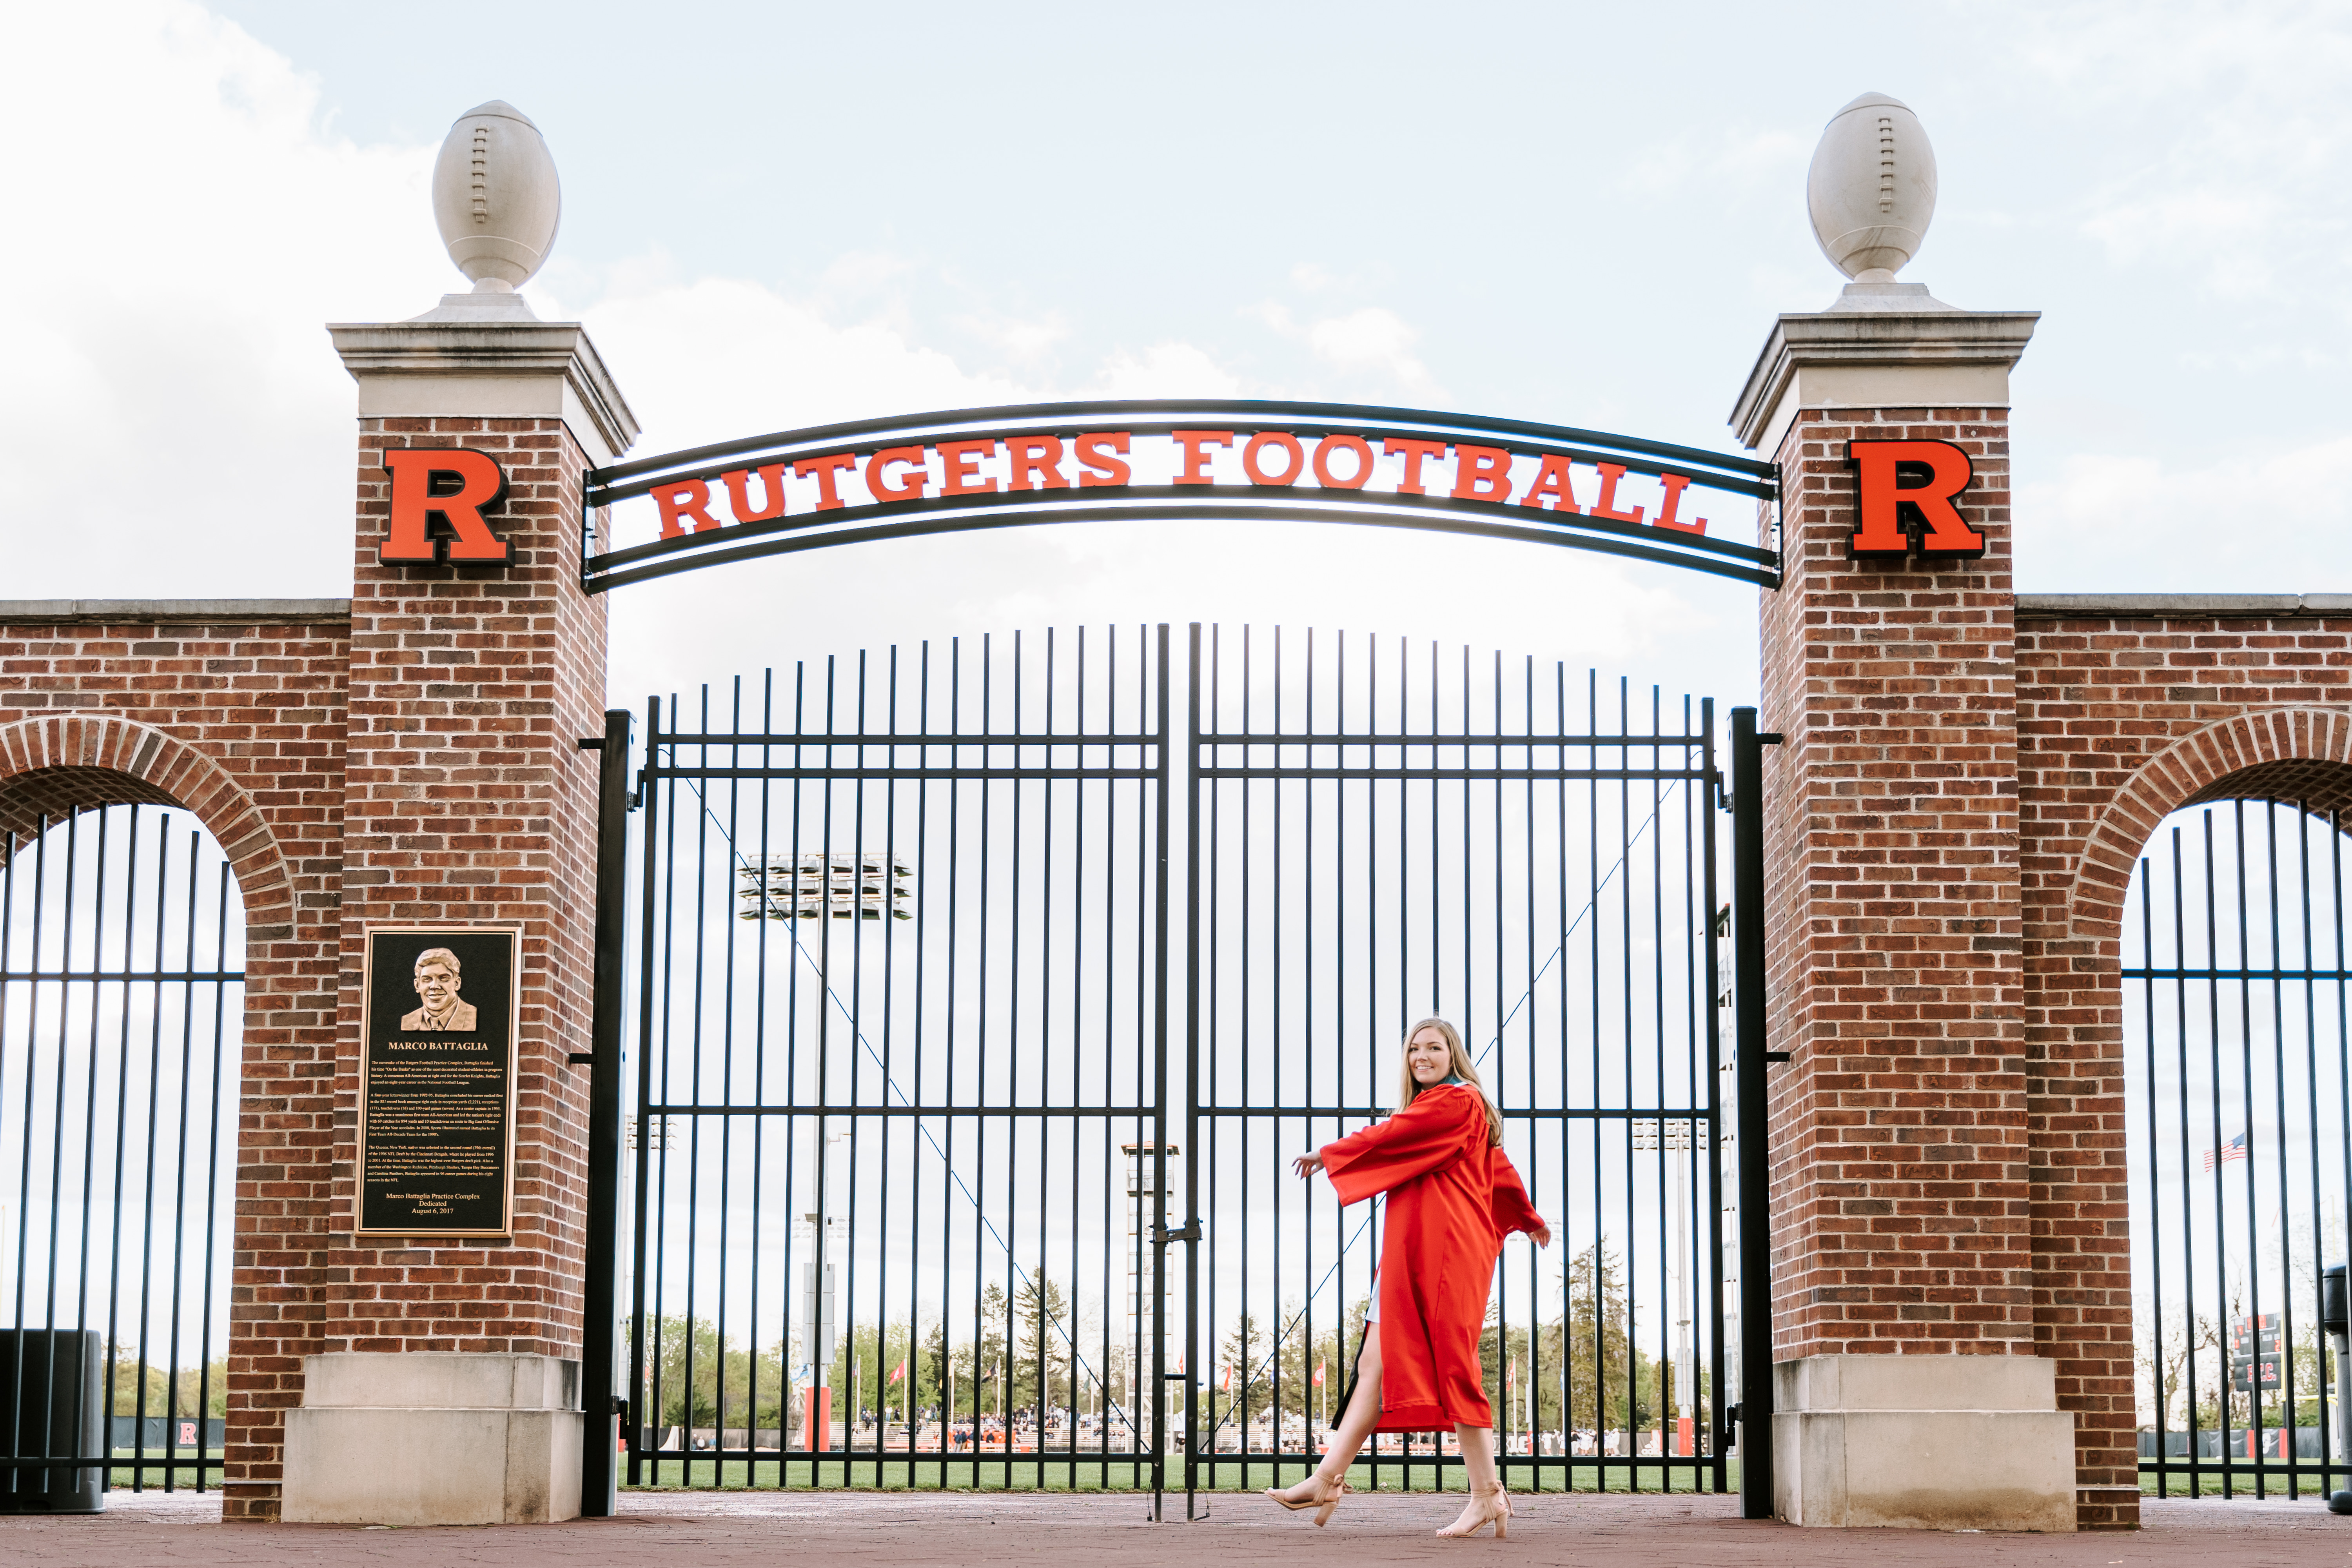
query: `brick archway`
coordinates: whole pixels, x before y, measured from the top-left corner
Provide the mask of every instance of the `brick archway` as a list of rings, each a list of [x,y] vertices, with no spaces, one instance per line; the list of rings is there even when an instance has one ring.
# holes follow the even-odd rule
[[[2144,761],[2116,794],[2087,835],[2067,886],[2063,939],[2105,949],[2119,941],[2126,898],[2142,850],[2165,817],[2185,806],[2233,798],[2302,802],[2317,810],[2352,806],[2352,712],[2300,706],[2243,713],[2206,725]]]
[[[2078,1471],[2086,1519],[2137,1506],[2137,1406],[2124,1051],[2122,942],[2127,895],[2143,849],[2166,817],[2187,805],[2237,797],[2352,806],[2352,712],[2305,704],[2249,708],[2169,736],[2136,762],[2081,735],[2027,747],[2021,768],[2037,805],[2021,847],[2047,915],[2037,919],[2032,891],[2026,900],[2028,1106],[2036,1351],[2056,1361],[2063,1398],[2077,1416]],[[2070,823],[2068,808],[2079,801],[2091,809]]]
[[[120,803],[174,805],[189,811],[222,847],[237,882],[251,944],[289,925],[291,887],[284,855],[261,812],[246,790],[212,758],[151,725],[111,714],[67,712],[0,727],[0,858],[33,836],[42,817]]]
[[[242,1213],[284,1158],[285,1132],[269,1125],[287,1101],[271,1053],[333,1024],[334,946],[304,929],[295,872],[264,807],[217,759],[152,725],[115,714],[70,710],[0,726],[0,863],[38,832],[41,816],[118,804],[153,804],[186,809],[223,847],[237,886],[246,919],[245,997],[239,1066],[236,1199]],[[241,1217],[231,1270],[225,1478],[275,1465],[285,1400],[256,1377],[254,1328],[273,1318],[279,1336],[316,1315],[307,1283],[287,1293],[278,1269],[256,1267],[246,1237],[252,1220]]]

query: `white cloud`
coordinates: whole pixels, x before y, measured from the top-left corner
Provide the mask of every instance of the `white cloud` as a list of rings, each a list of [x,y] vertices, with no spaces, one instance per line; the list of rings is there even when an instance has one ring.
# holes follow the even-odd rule
[[[1068,322],[1057,315],[1032,319],[969,312],[954,318],[954,326],[1020,363],[1032,363],[1044,358],[1054,346],[1072,335]]]
[[[1820,133],[1783,129],[1724,126],[1677,132],[1626,152],[1615,182],[1621,188],[1654,197],[1666,195],[1686,186],[1711,187],[1726,193],[1748,194],[1760,184],[1769,190],[1793,191],[1801,203],[1803,174]]]
[[[116,5],[16,7],[8,26],[13,58],[57,65],[18,71],[0,102],[0,139],[19,151],[5,177],[17,238],[0,251],[0,293],[16,303],[6,378],[0,380],[0,487],[6,490],[7,595],[339,594],[349,587],[353,391],[320,323],[415,315],[464,282],[442,256],[425,200],[432,147],[359,147],[321,129],[317,85],[235,26],[176,0],[133,0]]]
[[[946,536],[792,555],[631,587],[615,595],[614,700],[637,702],[649,691],[693,691],[701,681],[892,644],[1013,629],[1200,619],[1397,632],[1614,665],[1634,657],[1657,665],[1717,626],[1718,613],[1681,580],[1582,554],[1384,530],[1198,521],[1063,525]],[[824,306],[740,279],[707,279],[605,299],[585,311],[590,328],[648,429],[636,455],[860,415],[1028,400],[1050,391],[967,370],[886,321],[837,322]],[[1108,397],[1232,396],[1244,391],[1240,379],[1194,345],[1171,342],[1110,356],[1087,390]],[[1336,351],[1367,358],[1395,349],[1399,334],[1376,321]]]
[[[1364,307],[1347,315],[1318,321],[1307,329],[1307,341],[1318,357],[1344,371],[1377,370],[1409,386],[1426,387],[1430,379],[1425,367],[1411,351],[1421,334],[1392,310],[1379,307]]]
[[[56,147],[59,124],[76,126],[73,160],[22,158],[5,174],[12,208],[69,240],[0,249],[0,284],[22,302],[0,412],[6,597],[341,595],[350,585],[354,394],[320,323],[411,317],[463,283],[442,253],[428,212],[431,145],[362,146],[326,130],[315,82],[236,27],[179,0],[136,0],[110,8],[57,6],[18,16],[10,40],[25,57],[65,62],[57,73],[24,73],[0,110],[14,146]],[[615,598],[614,695],[625,700],[795,658],[967,632],[1141,620],[1250,619],[1433,636],[1616,664],[1638,656],[1670,670],[1735,602],[1683,579],[1575,552],[1311,525],[1105,523],[941,537],[791,556],[626,589]],[[742,277],[698,277],[665,251],[584,262],[560,251],[531,299],[548,320],[577,306],[646,430],[636,454],[861,416],[1054,396],[1063,376],[978,370],[939,347],[904,304],[913,261],[880,251],[837,257],[804,295]],[[1067,375],[1073,389],[1119,397],[1237,396],[1245,380],[1212,345],[1163,339],[1102,355]],[[1292,325],[1292,339],[1348,377],[1426,387],[1415,329],[1393,310],[1366,304]],[[1023,365],[1060,342],[1060,320],[1019,321],[975,297],[964,323]],[[1359,281],[1307,268],[1296,283],[1361,295]],[[100,72],[108,93],[137,114],[89,113]]]
[[[886,320],[838,322],[819,303],[786,298],[764,285],[742,279],[708,279],[607,295],[582,315],[646,430],[636,455],[642,456],[740,436],[898,412],[1020,401],[1034,395],[1033,389],[1004,378],[967,373],[945,353],[912,342],[903,328]]]
[[[2300,299],[2346,310],[2347,225],[2339,194],[2352,179],[2352,126],[2342,112],[2342,84],[2352,73],[2352,5],[2188,1],[2120,8],[2105,4],[2030,7],[2011,14],[2018,58],[2032,75],[2058,89],[2057,109],[2083,124],[2081,229],[2120,264],[2183,267],[2222,300]]]
[[[1427,368],[1412,351],[1421,333],[1401,316],[1385,307],[1367,306],[1343,315],[1322,317],[1301,326],[1286,305],[1269,300],[1245,311],[1282,337],[1304,342],[1318,358],[1344,374],[1381,378],[1423,395],[1435,392]],[[1304,280],[1308,288],[1318,288],[1329,281],[1328,275],[1315,268]]]
[[[1184,397],[1189,398],[1234,396],[1242,391],[1241,380],[1196,346],[1179,342],[1164,342],[1149,347],[1140,356],[1121,349],[1108,356],[1094,383],[1099,395],[1111,398]]]
[[[2178,464],[2151,457],[2083,453],[2062,459],[2055,479],[2020,485],[2015,506],[2018,582],[2021,591],[2342,592],[2352,588],[2352,500],[2340,478],[2352,465],[2352,435],[2265,454],[2227,457],[2214,462]]]

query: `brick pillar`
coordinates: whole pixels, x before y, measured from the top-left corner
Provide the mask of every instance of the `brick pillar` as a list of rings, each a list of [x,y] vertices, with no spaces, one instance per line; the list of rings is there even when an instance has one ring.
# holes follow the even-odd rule
[[[1761,596],[1762,726],[1786,738],[1764,755],[1770,1038],[1794,1058],[1771,1072],[1776,1510],[1792,1522],[2072,1530],[2076,1512],[2073,1416],[2059,1407],[2053,1362],[2036,1356],[2027,1050],[2022,1019],[2014,633],[2009,500],[2009,378],[2036,317],[1950,310],[1915,285],[1855,285],[1828,312],[1780,317],[1733,415],[1742,441],[1779,462],[1784,585]],[[1975,469],[1960,510],[1987,542],[1979,560],[1853,559],[1847,547],[1858,523],[1848,441],[1926,438],[1961,446]]]
[[[360,421],[340,918],[341,975],[336,1042],[299,1067],[310,1088],[281,1110],[292,1136],[269,1192],[239,1192],[237,1315],[231,1353],[263,1373],[262,1398],[299,1418],[365,1415],[365,1446],[399,1447],[401,1461],[340,1451],[307,1426],[275,1450],[266,1431],[229,1481],[230,1517],[275,1517],[285,1480],[287,1517],[364,1519],[370,1522],[472,1522],[454,1502],[435,1516],[435,1488],[457,1491],[520,1462],[509,1450],[477,1455],[429,1421],[470,1400],[436,1392],[465,1382],[557,1391],[514,1395],[513,1409],[562,1409],[564,1361],[576,1366],[581,1337],[587,1079],[565,1057],[589,1045],[597,764],[575,742],[604,731],[605,607],[580,589],[583,471],[625,450],[636,426],[579,325],[441,313],[411,323],[332,327],[334,343],[359,385]],[[370,923],[518,922],[522,930],[513,1231],[509,1239],[415,1243],[355,1237],[355,1142],[363,933]],[[469,447],[496,456],[509,475],[509,497],[489,520],[512,555],[503,568],[379,563],[389,512],[385,448]],[[545,1518],[577,1513],[579,1415],[558,1415],[551,1478],[506,1476],[486,1495]],[[346,1487],[341,1513],[315,1500],[314,1473]],[[466,1367],[419,1353],[475,1358]]]

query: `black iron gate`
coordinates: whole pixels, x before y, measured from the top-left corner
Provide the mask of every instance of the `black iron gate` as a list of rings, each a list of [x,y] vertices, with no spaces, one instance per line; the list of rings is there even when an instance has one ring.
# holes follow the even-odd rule
[[[2141,1472],[2161,1493],[2326,1493],[2348,1468],[2336,1434],[2342,1387],[2331,1372],[2319,1317],[2320,1270],[2347,1256],[2347,1195],[2352,1189],[2352,1009],[2347,999],[2346,837],[2341,820],[2284,803],[2236,801],[2177,815],[2148,845],[2126,911],[2124,966]]]
[[[1164,1216],[1147,1192],[1165,1190],[1168,637],[1160,629],[982,641],[824,669],[649,711],[643,799],[634,1112],[635,1266],[629,1345],[633,1483],[753,1479],[786,1484],[1131,1486],[1158,1481]]]
[[[0,828],[0,1512],[89,1509],[106,1487],[210,1489],[223,1463],[229,1241],[244,972],[242,906],[222,851],[186,815],[134,805],[76,811]]]
[[[627,1106],[626,1474],[633,1484],[1210,1488],[1294,1478],[1312,1462],[1361,1329],[1378,1223],[1289,1178],[1286,1158],[1385,1112],[1396,1041],[1422,1016],[1453,1017],[1479,1059],[1555,1246],[1507,1250],[1486,1359],[1507,1472],[1522,1487],[1725,1487],[1727,1417],[1717,852],[1720,796],[1711,706],[1401,640],[1193,628],[1181,656],[1162,627],[926,646],[651,706],[639,755]],[[1382,1440],[1364,1456],[1370,1485],[1429,1487],[1461,1462],[1445,1436]],[[617,819],[629,778],[606,757]],[[614,1018],[619,964],[599,983]]]
[[[1361,1334],[1379,1247],[1376,1206],[1341,1211],[1325,1184],[1300,1186],[1287,1159],[1360,1126],[1393,1103],[1398,1044],[1426,1016],[1454,1022],[1504,1117],[1509,1151],[1556,1235],[1551,1250],[1507,1246],[1485,1357],[1505,1477],[1522,1486],[1724,1486],[1717,1429],[1723,1331],[1716,961],[1716,785],[1712,707],[1571,676],[1566,668],[1389,638],[1194,630],[1190,689],[1195,785],[1189,794],[1187,1086],[1182,1119],[1193,1211],[1213,1217],[1191,1282],[1186,1354],[1216,1375],[1193,1412],[1186,1487],[1290,1479],[1310,1464]],[[1460,1461],[1452,1433],[1380,1436],[1364,1458],[1370,1485],[1429,1485]]]

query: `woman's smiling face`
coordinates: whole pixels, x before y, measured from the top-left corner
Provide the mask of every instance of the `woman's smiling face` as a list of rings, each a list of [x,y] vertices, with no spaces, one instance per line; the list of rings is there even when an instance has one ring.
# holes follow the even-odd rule
[[[1442,1034],[1433,1027],[1423,1027],[1416,1032],[1407,1046],[1407,1061],[1415,1083],[1424,1089],[1441,1082],[1450,1072],[1452,1064],[1450,1047]]]

